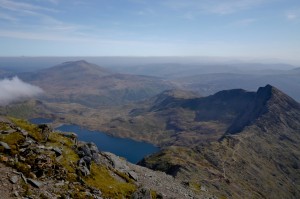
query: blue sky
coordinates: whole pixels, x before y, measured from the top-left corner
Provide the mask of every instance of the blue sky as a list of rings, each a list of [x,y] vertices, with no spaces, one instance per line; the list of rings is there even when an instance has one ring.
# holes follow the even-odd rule
[[[300,0],[294,0],[22,0],[0,0],[0,56],[146,56],[210,56],[233,57],[273,58],[292,60],[300,60]]]

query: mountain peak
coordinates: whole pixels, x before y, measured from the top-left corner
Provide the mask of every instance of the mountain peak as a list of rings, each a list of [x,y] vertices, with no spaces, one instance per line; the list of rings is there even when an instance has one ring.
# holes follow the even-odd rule
[[[239,114],[228,129],[226,134],[234,134],[240,132],[247,126],[252,124],[259,118],[264,115],[268,113],[270,116],[274,117],[277,115],[286,115],[288,111],[293,109],[300,110],[300,106],[299,103],[275,87],[269,84],[264,87],[261,87],[257,90],[255,98],[252,102],[250,102],[245,110]]]
[[[62,77],[63,79],[67,73],[68,76],[81,77],[84,75],[89,75],[98,76],[100,77],[112,74],[112,72],[111,72],[105,68],[99,66],[95,64],[90,63],[84,60],[80,60],[76,61],[69,61],[52,67],[47,69],[45,69],[41,72],[51,74],[52,76],[63,75]]]
[[[76,61],[70,61],[64,62],[60,65],[94,65],[84,60],[78,60]]]

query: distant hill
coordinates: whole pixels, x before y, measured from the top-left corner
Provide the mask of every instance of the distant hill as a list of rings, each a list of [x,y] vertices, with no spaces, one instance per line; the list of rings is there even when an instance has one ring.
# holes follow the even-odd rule
[[[234,90],[221,91],[213,95],[206,97],[201,97],[192,92],[176,90],[163,92],[155,97],[150,102],[146,101],[142,108],[136,108],[129,112],[128,117],[114,118],[104,126],[107,131],[118,134],[117,132],[132,132],[131,136],[137,139],[141,138],[147,141],[163,146],[178,145],[183,146],[190,145],[190,146],[209,141],[217,141],[223,134],[240,112],[244,110],[255,97],[255,92],[250,92],[240,89],[232,89]]]
[[[158,78],[145,76],[130,75],[114,73],[108,70],[82,60],[80,61],[68,62],[49,68],[41,70],[37,72],[25,73],[20,75],[21,78],[26,81],[39,86],[45,90],[46,94],[44,98],[46,101],[78,103],[86,106],[93,107],[122,104],[130,102],[142,100],[153,96],[164,90],[172,87],[171,84]]]
[[[240,112],[226,129],[218,141],[206,143],[200,143],[192,148],[190,145],[168,147],[158,153],[144,159],[140,164],[156,170],[161,170],[173,175],[177,178],[188,180],[193,184],[204,186],[220,197],[235,198],[272,198],[300,198],[300,192],[300,104],[273,86],[267,85],[267,86],[259,88],[257,92],[252,94],[254,98],[249,101],[248,105],[243,107]],[[227,101],[219,100],[224,102],[224,107]]]
[[[296,68],[292,70],[291,71],[291,72],[295,72],[300,73],[300,67]]]
[[[254,74],[246,73],[242,74],[232,73],[220,73],[208,74],[196,75],[179,78],[171,80],[182,89],[186,89],[196,91],[204,95],[210,95],[214,93],[219,91],[231,89],[240,88],[253,91],[261,85],[271,84],[282,90],[292,97],[298,101],[300,101],[300,93],[297,91],[300,90],[300,74],[296,68],[295,70],[291,70],[283,71],[275,73],[269,72],[269,74],[265,71],[260,74]]]

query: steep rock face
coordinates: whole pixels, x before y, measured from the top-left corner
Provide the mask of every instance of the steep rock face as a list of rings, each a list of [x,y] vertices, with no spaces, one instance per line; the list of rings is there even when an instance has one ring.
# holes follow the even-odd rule
[[[294,100],[276,88],[271,86],[272,85],[267,85],[267,86],[259,88],[257,92],[253,101],[249,103],[245,109],[240,113],[227,130],[226,134],[234,134],[239,132],[243,130],[247,126],[253,124],[256,120],[262,116],[267,113],[273,115],[269,119],[274,121],[277,120],[277,122],[282,123],[281,118],[280,120],[280,115],[284,115],[287,117],[291,111],[296,111],[300,110],[299,104]],[[292,115],[293,118],[298,117],[297,115]]]
[[[223,122],[231,122],[233,118],[235,118],[237,114],[239,114],[241,110],[244,110],[247,105],[253,100],[254,96],[254,92],[248,92],[244,90],[240,89],[234,89],[232,90],[221,91],[213,95],[203,98],[197,98],[188,100],[182,104],[182,107],[197,110],[197,120],[204,121],[216,120]]]
[[[297,102],[276,88],[269,85],[258,89],[253,99],[236,118],[220,141],[201,144],[195,147],[169,147],[158,153],[144,159],[140,164],[152,168],[162,170],[168,173],[172,173],[172,167],[181,168],[172,174],[177,178],[187,180],[204,185],[218,196],[225,196],[229,198],[265,198],[300,198],[300,192],[300,107]]]

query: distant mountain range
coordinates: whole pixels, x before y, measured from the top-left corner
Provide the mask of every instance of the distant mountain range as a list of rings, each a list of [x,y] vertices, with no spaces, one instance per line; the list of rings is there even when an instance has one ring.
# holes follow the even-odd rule
[[[45,92],[44,100],[52,102],[61,102],[78,103],[90,107],[94,107],[123,104],[146,99],[166,89],[171,88],[171,84],[159,78],[146,76],[130,75],[114,73],[106,69],[82,60],[82,61],[67,62],[50,68],[40,70],[35,72],[22,73],[18,75],[25,81],[41,87]]]
[[[297,91],[300,89],[300,74],[299,69],[292,69],[294,70],[279,71],[275,72],[265,71],[260,74],[259,73],[253,74],[246,73],[242,74],[232,73],[220,73],[206,74],[196,75],[178,78],[172,80],[174,84],[178,85],[182,89],[186,89],[195,91],[200,93],[203,95],[210,95],[218,91],[232,89],[237,88],[241,88],[253,91],[261,85],[271,84],[277,87],[285,92],[294,98],[298,101],[300,101],[300,92]]]
[[[25,81],[43,88],[46,94],[40,100],[13,104],[0,110],[8,115],[12,113],[16,116],[22,114],[26,117],[37,116],[54,118],[58,123],[73,123],[94,129],[98,129],[119,137],[128,137],[153,143],[161,147],[162,151],[145,158],[139,164],[156,170],[160,170],[172,175],[179,180],[186,186],[202,191],[206,191],[222,198],[300,198],[300,104],[281,90],[297,97],[300,84],[298,69],[269,74],[236,74],[226,73],[197,75],[172,79],[172,83],[161,78],[137,75],[120,74],[84,61],[75,61],[62,64],[35,72],[22,73],[18,75]],[[252,88],[258,84],[265,84],[265,82],[278,85],[279,89],[269,84],[255,91],[248,91],[239,88]],[[223,90],[227,88],[237,88],[239,89]],[[218,92],[209,96],[214,90]]]

